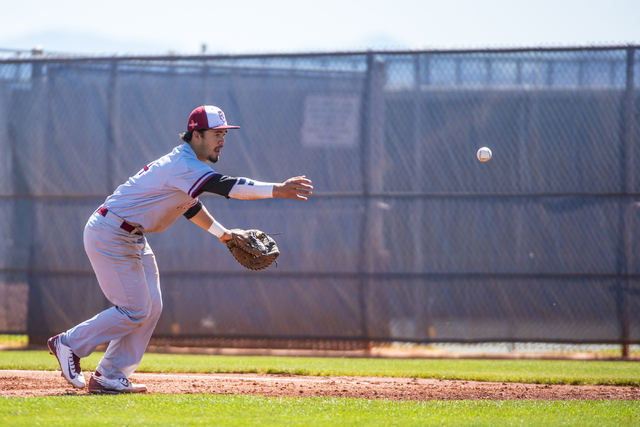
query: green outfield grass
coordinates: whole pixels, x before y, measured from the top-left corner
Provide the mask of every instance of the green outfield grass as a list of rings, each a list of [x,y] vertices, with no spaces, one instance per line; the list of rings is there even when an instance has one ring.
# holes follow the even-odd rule
[[[188,355],[154,354],[149,353],[144,356],[138,372],[219,373],[264,373],[323,376],[331,375],[350,376],[386,376],[487,381],[536,383],[540,384],[611,385],[640,386],[640,363],[619,361],[488,360],[468,359],[393,359],[359,358],[283,357],[248,356]],[[45,351],[0,351],[0,369],[37,370],[59,370],[56,359]],[[103,353],[97,352],[82,361],[83,370],[88,371],[95,369]]]
[[[529,426],[631,426],[640,424],[640,407],[637,403],[620,401],[586,401],[564,402],[534,401],[441,401],[414,402],[404,401],[324,398],[268,398],[255,396],[199,395],[143,395],[91,396],[83,395],[54,397],[0,399],[0,419],[3,425],[20,426],[44,425],[49,426],[96,426],[145,425],[164,426],[175,425],[256,426],[260,425],[295,426],[422,426],[427,425],[450,426],[487,426],[506,425]]]
[[[28,345],[28,335],[12,335],[0,334],[0,346],[11,347],[23,347]]]

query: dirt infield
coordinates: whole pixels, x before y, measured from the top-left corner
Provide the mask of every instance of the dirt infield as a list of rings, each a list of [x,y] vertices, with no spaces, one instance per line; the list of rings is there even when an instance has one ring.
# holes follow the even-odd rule
[[[307,397],[311,396],[406,400],[517,400],[521,399],[536,400],[640,400],[640,387],[546,385],[511,383],[498,383],[407,378],[355,377],[321,376],[323,377],[250,374],[156,374],[136,373],[130,378],[133,382],[147,384],[148,393],[161,394],[225,394],[258,395],[270,397]],[[0,372],[0,396],[48,396],[89,394],[84,390],[73,389],[61,376],[59,371],[26,371],[6,370]],[[88,382],[89,374],[84,374]]]

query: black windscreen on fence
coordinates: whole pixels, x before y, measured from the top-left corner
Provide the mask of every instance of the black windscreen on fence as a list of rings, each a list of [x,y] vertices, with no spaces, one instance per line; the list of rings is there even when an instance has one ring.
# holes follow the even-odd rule
[[[35,342],[67,329],[108,307],[83,249],[82,229],[89,216],[120,183],[178,144],[190,111],[202,104],[218,105],[240,129],[229,132],[221,160],[211,167],[220,173],[275,183],[303,173],[314,181],[314,195],[305,203],[283,199],[243,201],[208,195],[200,197],[211,213],[228,228],[257,228],[276,234],[281,253],[277,266],[261,272],[243,270],[218,240],[183,218],[163,233],[146,235],[158,261],[165,307],[154,336],[165,338],[228,338],[435,342],[521,341],[583,343],[640,343],[639,211],[640,63],[634,46],[612,48],[397,52],[241,56],[143,57],[37,57],[0,59],[0,178],[0,333],[27,333]],[[476,151],[484,145],[493,151],[493,159],[483,164],[476,159]]]

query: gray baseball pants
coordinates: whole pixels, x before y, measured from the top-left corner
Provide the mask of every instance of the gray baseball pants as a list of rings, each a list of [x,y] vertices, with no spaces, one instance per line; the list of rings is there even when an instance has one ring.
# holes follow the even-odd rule
[[[68,330],[65,334],[66,341],[76,355],[81,358],[88,356],[101,344],[109,342],[108,348],[96,369],[104,376],[111,379],[128,378],[138,367],[162,311],[162,302],[158,269],[154,255],[144,236],[127,232],[120,227],[122,220],[110,212],[105,217],[96,211],[88,221],[84,230],[84,246],[98,280],[99,285],[106,297],[114,306]]]

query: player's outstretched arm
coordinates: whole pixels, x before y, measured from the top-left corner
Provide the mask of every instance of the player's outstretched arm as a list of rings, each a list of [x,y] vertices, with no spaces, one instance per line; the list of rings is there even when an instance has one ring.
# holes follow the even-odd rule
[[[307,178],[304,175],[302,176],[293,177],[280,184],[274,184],[273,191],[273,197],[278,197],[295,199],[300,200],[307,200],[307,196],[311,195],[313,190],[312,181]]]

